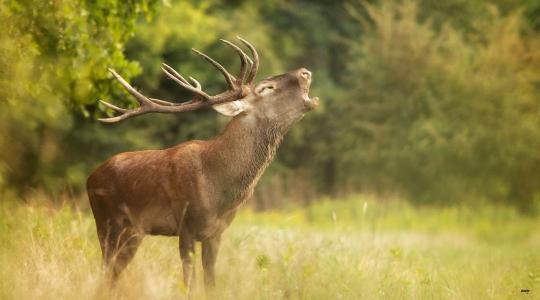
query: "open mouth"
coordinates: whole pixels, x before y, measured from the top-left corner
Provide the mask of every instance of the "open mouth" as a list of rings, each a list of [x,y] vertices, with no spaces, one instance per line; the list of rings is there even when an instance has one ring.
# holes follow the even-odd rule
[[[319,99],[318,97],[310,98],[309,95],[309,90],[311,82],[311,80],[308,80],[306,85],[303,89],[303,96],[304,106],[305,106],[307,110],[311,110],[315,108],[319,105]]]
[[[319,97],[309,98],[309,96],[306,92],[303,97],[305,107],[309,110],[311,110],[315,108],[319,105]]]

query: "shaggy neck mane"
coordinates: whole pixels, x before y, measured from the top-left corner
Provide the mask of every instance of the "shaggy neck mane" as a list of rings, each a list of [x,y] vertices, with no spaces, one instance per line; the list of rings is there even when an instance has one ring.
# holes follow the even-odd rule
[[[239,115],[233,119],[222,133],[213,140],[213,164],[219,166],[220,178],[226,178],[223,183],[225,184],[222,188],[225,194],[224,206],[239,204],[251,195],[254,187],[265,169],[269,164],[273,158],[280,143],[287,129],[266,119],[257,119],[256,117],[244,115]]]

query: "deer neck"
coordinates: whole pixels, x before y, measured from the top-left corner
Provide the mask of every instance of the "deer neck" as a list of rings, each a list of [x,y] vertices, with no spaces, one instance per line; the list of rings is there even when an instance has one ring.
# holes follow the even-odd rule
[[[274,157],[276,151],[287,129],[282,127],[267,119],[248,115],[239,115],[233,119],[222,133],[213,140],[212,149],[213,154],[212,159],[214,166],[218,166],[219,182],[223,184],[221,189],[225,194],[225,201],[230,202],[237,203],[242,201],[251,196],[253,189],[263,172]]]

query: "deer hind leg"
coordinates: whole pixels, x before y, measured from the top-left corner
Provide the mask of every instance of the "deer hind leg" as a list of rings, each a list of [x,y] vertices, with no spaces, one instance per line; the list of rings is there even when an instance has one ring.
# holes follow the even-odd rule
[[[220,243],[220,235],[216,236],[208,239],[202,242],[202,261],[204,272],[204,281],[206,289],[213,289],[215,286],[215,266],[218,252]]]
[[[184,283],[188,291],[191,292],[194,285],[195,279],[195,270],[193,262],[195,253],[195,241],[191,235],[185,230],[183,230],[180,235],[179,244],[180,255],[182,260],[183,274]]]
[[[143,238],[143,234],[130,224],[125,223],[121,225],[111,222],[107,222],[107,225],[101,230],[98,229],[98,233],[102,251],[104,267],[111,280],[115,282],[121,273],[133,258]]]

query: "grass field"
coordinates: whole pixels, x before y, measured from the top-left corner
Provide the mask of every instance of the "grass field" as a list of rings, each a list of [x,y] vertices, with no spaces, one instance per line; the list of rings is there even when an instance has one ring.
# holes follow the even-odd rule
[[[293,208],[277,212],[256,213],[244,208],[224,235],[218,261],[216,299],[540,299],[540,218],[522,217],[511,208],[485,205],[439,208],[418,208],[399,201],[377,202],[361,195],[341,201],[324,201],[307,208]],[[187,299],[182,280],[177,238],[147,237],[116,288],[112,291],[103,283],[100,265],[101,256],[90,211],[73,209],[71,205],[53,207],[37,200],[25,205],[5,201],[0,204],[0,299]],[[199,257],[194,299],[204,299]]]

